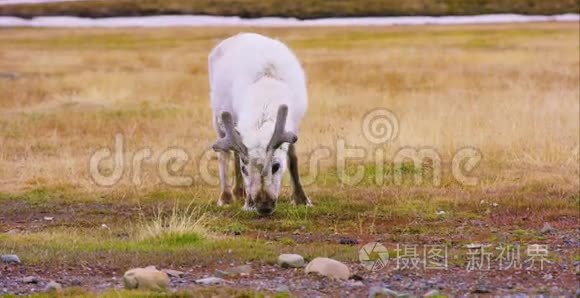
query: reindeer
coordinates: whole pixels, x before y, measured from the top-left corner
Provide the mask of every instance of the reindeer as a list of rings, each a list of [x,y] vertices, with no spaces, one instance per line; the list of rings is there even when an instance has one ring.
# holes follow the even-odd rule
[[[307,93],[304,73],[298,59],[286,45],[279,41],[255,33],[241,33],[223,40],[210,53],[208,59],[209,68],[210,94],[213,116],[213,125],[219,137],[212,147],[218,154],[221,195],[218,201],[219,206],[231,204],[234,198],[245,199],[243,210],[256,210],[259,215],[269,215],[273,213],[280,191],[282,176],[288,166],[291,177],[293,191],[292,196],[294,204],[312,205],[304,191],[299,178],[298,163],[295,146],[299,124],[307,108]],[[228,176],[228,166],[232,150],[234,154],[234,168],[235,174],[233,194]]]

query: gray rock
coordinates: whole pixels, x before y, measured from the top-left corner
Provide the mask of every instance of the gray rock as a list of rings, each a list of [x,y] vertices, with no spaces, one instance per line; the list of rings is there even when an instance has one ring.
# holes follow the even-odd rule
[[[221,270],[217,269],[218,270],[215,270],[213,275],[215,276],[213,277],[220,277],[218,278],[224,277],[229,275],[230,274],[226,271]]]
[[[252,271],[252,267],[249,265],[242,265],[240,266],[234,267],[229,270],[228,271],[229,275],[233,275],[234,276],[238,275],[245,276],[249,275]]]
[[[551,295],[549,296],[554,295],[554,296],[561,292],[560,288],[556,286],[552,286],[550,289]]]
[[[21,261],[17,255],[2,255],[0,258],[4,263],[11,263],[20,264],[21,262]]]
[[[276,292],[281,293],[285,293],[290,292],[290,290],[288,286],[286,285],[282,285],[278,287],[275,290]]]
[[[556,230],[556,229],[552,227],[549,223],[545,222],[543,226],[540,232],[540,233],[544,235],[547,234],[551,234],[557,231]]]
[[[308,264],[305,269],[305,273],[317,273],[320,275],[328,277],[332,279],[343,280],[347,280],[351,275],[349,268],[343,263],[333,259],[321,257],[317,257]]]
[[[477,285],[475,289],[471,292],[477,294],[482,294],[491,293],[492,291],[488,286],[481,284],[479,285]]]
[[[241,265],[239,266],[233,267],[227,270],[223,270],[217,269],[214,272],[213,276],[216,277],[223,278],[221,277],[232,276],[248,276],[252,271],[252,267],[249,265]]]
[[[74,286],[81,286],[82,284],[82,280],[79,278],[73,278],[70,282],[71,285]]]
[[[350,280],[348,281],[347,281],[346,285],[349,287],[364,287],[364,283],[363,282],[359,280],[359,281]]]
[[[215,285],[220,284],[225,282],[225,280],[221,278],[215,277],[207,277],[209,278],[204,278],[196,280],[195,279],[195,283],[205,285]]]
[[[398,292],[387,288],[379,287],[371,287],[369,290],[369,298],[373,298],[377,296],[378,295],[384,295],[390,297],[396,297],[401,298],[410,297],[406,294]]]
[[[46,284],[45,291],[58,291],[62,290],[62,288],[61,284],[54,281],[50,281],[47,285]]]
[[[39,281],[38,277],[34,276],[27,276],[22,279],[22,282],[28,284],[37,284]]]
[[[184,276],[185,273],[181,271],[169,269],[163,269],[162,271],[166,273],[168,276],[176,278],[180,278]]]
[[[278,265],[279,265],[284,268],[296,268],[303,267],[305,262],[303,257],[297,254],[281,254],[278,258]]]
[[[354,245],[359,244],[359,241],[355,239],[344,237],[339,239],[339,244],[346,245]]]

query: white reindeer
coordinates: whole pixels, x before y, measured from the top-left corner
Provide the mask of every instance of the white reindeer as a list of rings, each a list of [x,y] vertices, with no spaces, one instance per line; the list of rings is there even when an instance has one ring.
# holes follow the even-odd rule
[[[288,47],[281,42],[258,34],[242,33],[223,40],[209,54],[209,70],[210,92],[214,126],[219,138],[213,145],[213,150],[218,151],[221,194],[217,205],[231,204],[234,196],[238,199],[245,198],[244,210],[255,210],[261,215],[270,215],[274,210],[280,191],[282,176],[288,166],[290,170],[293,189],[292,198],[295,204],[312,205],[305,194],[299,179],[298,163],[294,144],[297,140],[299,124],[307,108],[307,96],[305,76],[298,60]],[[233,196],[228,175],[228,166],[231,150],[235,155],[235,174]]]

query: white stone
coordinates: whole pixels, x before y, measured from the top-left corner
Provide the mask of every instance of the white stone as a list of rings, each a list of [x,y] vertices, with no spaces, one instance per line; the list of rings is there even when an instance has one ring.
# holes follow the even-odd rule
[[[334,279],[347,280],[351,275],[349,268],[343,263],[333,259],[320,257],[314,259],[306,266],[305,271],[307,274],[312,272]]]
[[[146,268],[138,268],[132,269],[128,271],[124,274],[124,280],[125,288],[130,289],[141,289],[146,290],[161,291],[166,289],[169,284],[169,278],[167,274],[156,269],[152,266]]]

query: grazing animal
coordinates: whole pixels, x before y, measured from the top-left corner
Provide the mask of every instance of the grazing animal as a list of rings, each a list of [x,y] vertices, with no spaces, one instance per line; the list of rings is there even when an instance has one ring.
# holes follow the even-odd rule
[[[295,145],[300,122],[307,108],[307,94],[304,72],[297,58],[287,46],[281,42],[258,34],[248,33],[241,33],[224,40],[213,49],[208,57],[209,71],[210,93],[214,127],[219,137],[212,147],[219,155],[219,169],[221,194],[217,205],[231,204],[234,197],[240,199],[245,197],[244,210],[255,210],[261,215],[270,215],[274,210],[280,191],[282,176],[288,166],[290,172],[293,189],[292,198],[295,204],[312,205],[300,183]],[[235,174],[233,194],[228,176],[228,167],[231,150],[235,156]]]

